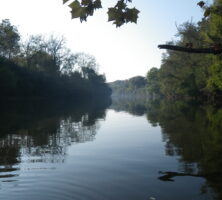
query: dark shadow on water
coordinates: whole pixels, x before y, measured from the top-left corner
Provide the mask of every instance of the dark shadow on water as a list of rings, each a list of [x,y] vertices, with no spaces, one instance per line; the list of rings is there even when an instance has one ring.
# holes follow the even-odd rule
[[[222,174],[221,173],[221,172],[210,174],[201,174],[185,173],[173,172],[167,171],[169,172],[164,172],[160,171],[159,174],[163,174],[162,176],[158,177],[159,180],[164,181],[169,181],[173,182],[175,180],[172,178],[179,177],[187,176],[194,177],[199,177],[207,179],[210,181],[212,181],[220,183]]]

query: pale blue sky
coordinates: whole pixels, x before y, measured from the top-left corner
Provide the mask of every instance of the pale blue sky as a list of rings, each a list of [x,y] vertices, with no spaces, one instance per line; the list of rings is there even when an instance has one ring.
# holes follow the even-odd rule
[[[201,19],[203,14],[201,10],[197,5],[200,0],[134,0],[132,5],[140,10],[138,24],[130,24],[125,25],[120,28],[115,28],[115,26],[107,22],[107,7],[115,4],[115,0],[103,0],[103,5],[104,9],[97,11],[93,17],[89,18],[87,23],[80,23],[79,20],[71,20],[70,10],[67,5],[62,5],[62,0],[5,0],[0,2],[0,20],[7,18],[10,19],[12,24],[17,26],[20,32],[24,37],[31,34],[49,34],[53,33],[66,36],[67,42],[67,46],[75,52],[85,52],[94,55],[100,65],[100,72],[105,73],[108,81],[113,81],[119,79],[124,79],[139,75],[146,75],[147,71],[152,67],[159,67],[161,62],[161,55],[164,51],[157,48],[157,44],[163,44],[174,38],[176,31],[176,26],[186,21],[191,20],[195,22]]]

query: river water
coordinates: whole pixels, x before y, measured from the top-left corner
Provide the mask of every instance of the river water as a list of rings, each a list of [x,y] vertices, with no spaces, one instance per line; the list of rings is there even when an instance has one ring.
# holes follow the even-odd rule
[[[115,101],[111,106],[107,103],[96,102],[83,104],[40,102],[7,103],[0,107],[0,197],[5,200],[116,200],[184,200],[221,199],[222,184],[221,180],[222,152],[222,110],[209,106],[203,106],[193,105],[181,102],[121,102]]]

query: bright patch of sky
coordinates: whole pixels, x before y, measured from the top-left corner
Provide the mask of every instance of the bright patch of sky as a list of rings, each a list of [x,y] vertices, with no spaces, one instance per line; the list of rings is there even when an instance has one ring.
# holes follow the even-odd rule
[[[195,22],[201,19],[203,15],[201,9],[197,6],[198,0],[133,0],[132,6],[140,10],[138,24],[126,24],[119,28],[107,22],[107,8],[111,6],[115,5],[116,0],[103,0],[103,9],[97,11],[93,17],[88,18],[88,22],[79,23],[79,19],[71,20],[70,10],[67,5],[62,5],[62,0],[5,0],[0,2],[0,20],[5,19],[10,19],[11,23],[17,26],[19,31],[23,37],[34,34],[51,34],[62,35],[66,38],[67,46],[75,52],[84,52],[95,56],[100,66],[100,73],[105,73],[108,81],[112,81],[120,79],[126,79],[138,75],[145,76],[148,70],[152,67],[159,67],[161,63],[161,56],[164,51],[157,48],[158,44],[163,44],[173,39],[177,29],[175,24],[179,25],[187,21],[191,21]]]

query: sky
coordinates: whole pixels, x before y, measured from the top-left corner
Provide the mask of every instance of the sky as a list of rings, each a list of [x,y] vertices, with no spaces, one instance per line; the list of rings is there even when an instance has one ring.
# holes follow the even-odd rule
[[[34,34],[52,34],[64,36],[66,39],[66,44],[74,53],[83,52],[95,56],[99,66],[99,73],[105,73],[108,82],[127,79],[134,76],[140,75],[145,76],[149,69],[153,67],[159,68],[161,64],[161,58],[164,51],[157,48],[158,44],[164,44],[168,41],[175,39],[175,35],[177,31],[177,26],[187,21],[198,22],[203,16],[203,11],[197,6],[198,0],[134,0],[130,7],[135,7],[140,10],[139,18],[137,24],[128,23],[117,29],[111,22],[107,22],[108,18],[107,13],[108,7],[115,5],[116,0],[102,0],[103,9],[97,10],[93,17],[89,17],[87,22],[80,23],[79,19],[71,19],[70,9],[67,4],[63,5],[61,0],[0,0],[0,20],[5,19],[10,19],[11,23],[16,26],[23,38]]]

